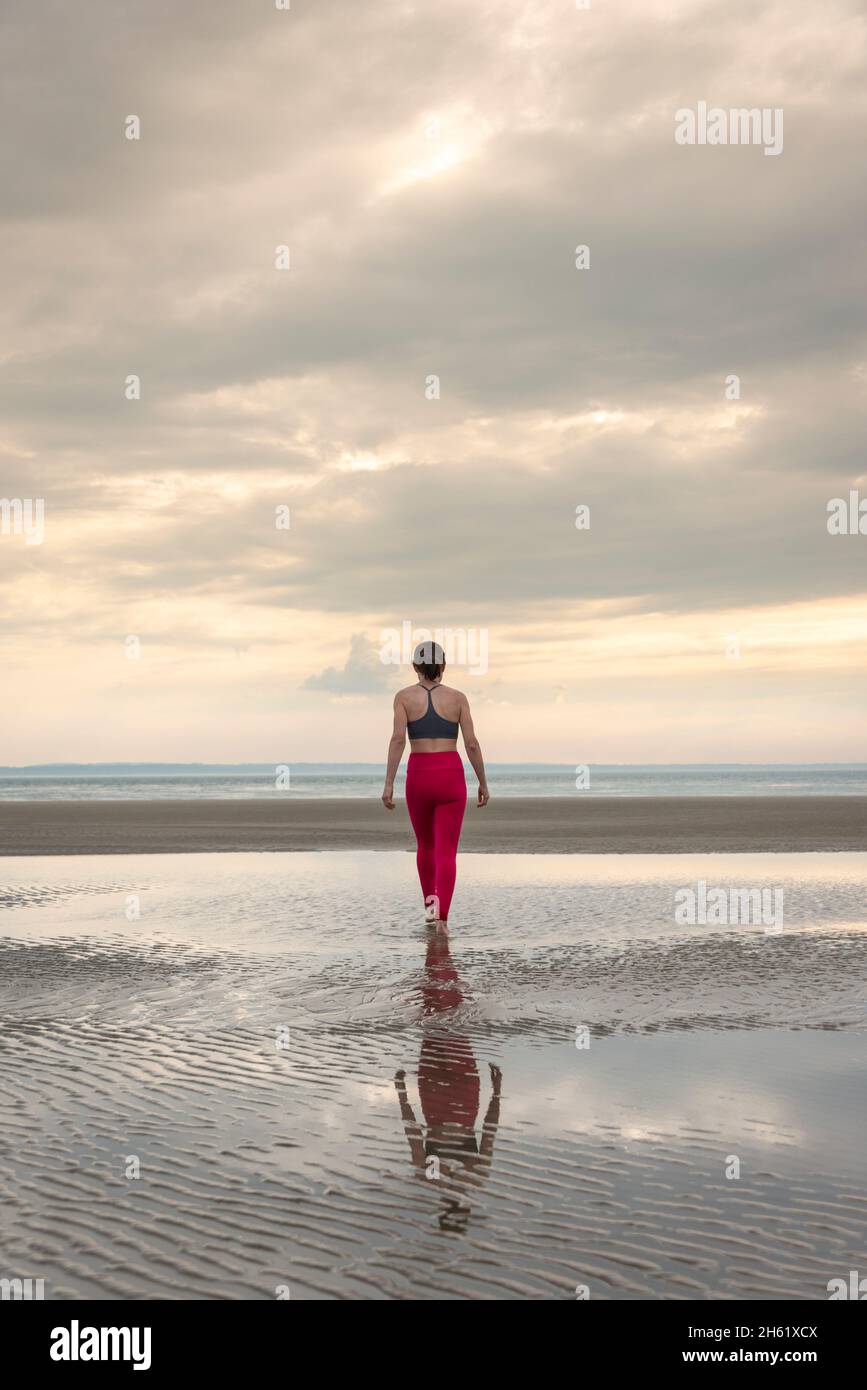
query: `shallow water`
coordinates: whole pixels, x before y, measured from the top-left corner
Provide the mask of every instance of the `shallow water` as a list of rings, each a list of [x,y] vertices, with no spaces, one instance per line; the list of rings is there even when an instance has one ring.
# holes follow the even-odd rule
[[[45,1278],[47,1298],[273,1298],[282,1285],[296,1298],[572,1298],[583,1284],[594,1298],[827,1298],[827,1281],[867,1267],[865,993],[867,855],[695,856],[463,856],[449,938],[420,925],[412,858],[399,852],[6,859],[0,906],[0,1165],[6,1198],[0,1213],[1,1276]],[[675,924],[674,893],[703,879],[709,885],[783,889],[784,930]]]

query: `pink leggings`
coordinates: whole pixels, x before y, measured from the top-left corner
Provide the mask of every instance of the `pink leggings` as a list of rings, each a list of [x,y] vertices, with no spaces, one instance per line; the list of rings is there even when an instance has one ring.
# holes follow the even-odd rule
[[[411,753],[407,765],[406,798],[409,815],[417,840],[417,865],[420,882],[426,905],[434,898],[439,920],[447,920],[456,878],[456,857],[467,795],[462,759],[456,750],[436,753]]]

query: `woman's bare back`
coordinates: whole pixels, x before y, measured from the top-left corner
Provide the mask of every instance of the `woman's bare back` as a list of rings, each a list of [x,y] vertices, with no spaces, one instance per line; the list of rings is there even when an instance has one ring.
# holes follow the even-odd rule
[[[424,716],[428,707],[428,689],[431,689],[431,702],[436,713],[445,719],[459,722],[463,704],[465,698],[461,692],[441,684],[425,688],[420,683],[400,690],[399,695],[404,706],[408,721],[416,720]]]

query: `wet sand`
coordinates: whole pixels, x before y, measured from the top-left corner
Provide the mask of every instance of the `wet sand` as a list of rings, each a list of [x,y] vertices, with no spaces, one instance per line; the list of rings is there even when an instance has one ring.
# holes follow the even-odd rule
[[[6,859],[0,898],[0,1177],[0,1238],[5,1276],[44,1278],[46,1299],[274,1299],[287,1287],[293,1299],[573,1300],[582,1285],[596,1299],[827,1299],[828,1281],[862,1267],[867,1238],[865,1012],[867,855],[701,857],[475,856],[463,860],[450,936],[420,926],[417,888],[405,854],[235,854]],[[674,889],[696,880],[785,887],[786,931],[677,926]]]
[[[809,797],[617,798],[576,795],[570,798],[496,798],[481,812],[469,801],[460,848],[469,853],[657,853],[849,851],[867,850],[867,796]],[[285,799],[260,800],[0,802],[0,855],[56,855],[249,851],[372,850],[415,849],[404,801],[389,814],[377,800],[300,799],[287,792]]]

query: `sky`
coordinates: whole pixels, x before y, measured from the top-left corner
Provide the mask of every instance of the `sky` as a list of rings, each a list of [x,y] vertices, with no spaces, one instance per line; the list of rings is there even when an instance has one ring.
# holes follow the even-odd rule
[[[391,631],[462,632],[483,661],[461,663],[460,642],[445,680],[468,693],[485,756],[494,761],[618,762],[865,761],[867,534],[828,534],[828,501],[866,493],[865,148],[867,17],[857,0],[712,3],[651,0],[402,3],[398,0],[247,0],[5,1],[0,29],[2,182],[0,496],[45,508],[41,531],[9,516],[0,533],[0,649],[4,693],[0,764],[114,760],[295,761],[384,759],[393,691],[415,679],[406,663],[382,661]],[[756,107],[777,121],[782,145],[678,143],[678,113]]]

